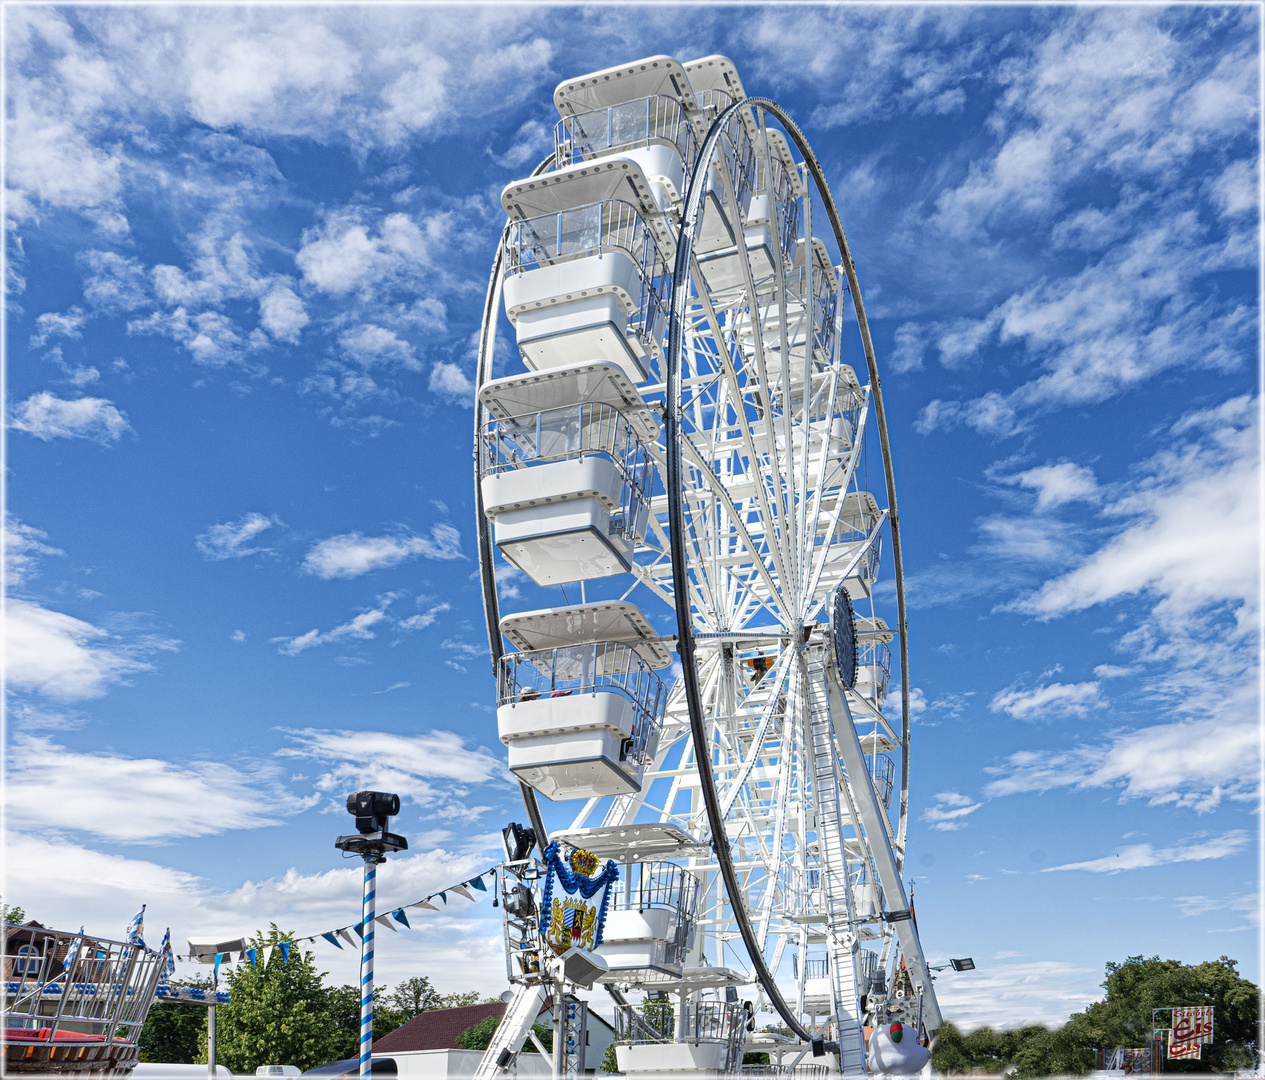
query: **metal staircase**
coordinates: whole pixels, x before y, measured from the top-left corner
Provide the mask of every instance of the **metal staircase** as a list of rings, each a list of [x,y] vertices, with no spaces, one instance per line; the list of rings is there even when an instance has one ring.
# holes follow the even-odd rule
[[[495,1080],[506,1075],[506,1071],[522,1047],[546,1000],[546,987],[539,985],[520,985],[515,986],[514,994],[474,1075],[474,1080]]]
[[[865,1075],[865,1045],[857,1001],[854,951],[859,945],[853,929],[847,863],[841,820],[840,792],[842,780],[835,745],[824,652],[817,650],[806,652],[809,739],[814,801],[817,812],[817,834],[820,847],[822,907],[826,915],[828,965],[838,1037],[840,1067],[844,1075]]]

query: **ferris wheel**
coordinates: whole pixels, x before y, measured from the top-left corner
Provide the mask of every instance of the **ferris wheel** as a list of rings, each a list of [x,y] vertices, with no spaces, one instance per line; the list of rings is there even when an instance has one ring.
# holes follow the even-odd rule
[[[878,371],[852,257],[822,167],[794,120],[773,100],[747,96],[733,62],[717,55],[685,63],[660,55],[565,81],[556,89],[555,153],[501,195],[508,219],[492,268],[479,346],[476,452],[480,562],[501,733],[537,840],[614,861],[622,870],[589,975],[616,993],[620,1071],[737,1071],[743,1048],[822,1053],[846,1074],[903,1070],[866,1059],[866,1031],[906,1025],[925,1038],[941,1018],[902,877],[909,810],[910,733],[906,622],[895,484]],[[530,872],[514,872],[523,900],[505,904],[509,978],[544,997],[549,915],[533,909]],[[482,1072],[493,1076],[528,1037],[530,1002],[509,1010]],[[492,369],[503,311],[524,367],[505,375]],[[529,577],[552,607],[497,593],[511,567]],[[892,642],[899,652],[899,695],[889,695]],[[776,1013],[779,1031],[755,1032],[759,1013]],[[876,596],[887,554],[895,589]],[[539,795],[563,824],[547,833]],[[673,1007],[628,1004],[631,991]],[[671,1053],[693,1039],[689,1061]]]

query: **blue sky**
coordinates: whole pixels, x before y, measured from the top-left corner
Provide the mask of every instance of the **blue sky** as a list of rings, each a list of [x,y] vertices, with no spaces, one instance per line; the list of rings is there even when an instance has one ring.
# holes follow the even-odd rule
[[[349,824],[340,799],[362,784],[401,792],[410,851],[380,873],[382,899],[404,903],[488,866],[519,803],[497,738],[474,554],[470,405],[473,350],[505,186],[551,149],[552,88],[560,79],[653,53],[733,57],[749,92],[775,97],[799,120],[822,160],[851,239],[883,374],[907,559],[915,714],[909,868],[930,961],[971,954],[979,970],[938,980],[945,1014],[965,1025],[1057,1021],[1096,996],[1104,962],[1142,952],[1195,962],[1228,953],[1258,980],[1258,905],[1258,10],[1250,7],[643,7],[28,7],[6,4],[8,679],[5,898],[52,925],[118,931],[144,901],[153,938],[247,933],[271,921],[306,934],[355,921],[359,880],[331,846]],[[381,979],[428,973],[443,990],[503,988],[498,925],[486,904],[393,937],[378,953]],[[329,971],[351,980],[351,960],[322,945]]]

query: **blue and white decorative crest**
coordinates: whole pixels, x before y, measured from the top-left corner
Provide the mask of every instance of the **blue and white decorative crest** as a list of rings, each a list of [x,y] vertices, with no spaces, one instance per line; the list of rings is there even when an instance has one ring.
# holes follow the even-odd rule
[[[546,942],[559,954],[574,946],[590,950],[602,945],[610,889],[619,878],[619,870],[611,860],[597,873],[600,861],[588,851],[572,849],[565,863],[562,858],[559,844],[555,841],[545,849],[546,875],[543,896],[543,926]]]

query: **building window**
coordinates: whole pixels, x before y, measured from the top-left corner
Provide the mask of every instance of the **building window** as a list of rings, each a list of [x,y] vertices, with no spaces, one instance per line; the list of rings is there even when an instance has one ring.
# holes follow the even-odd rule
[[[32,945],[22,945],[17,952],[13,972],[17,976],[38,976],[40,970],[42,958],[37,948]]]

